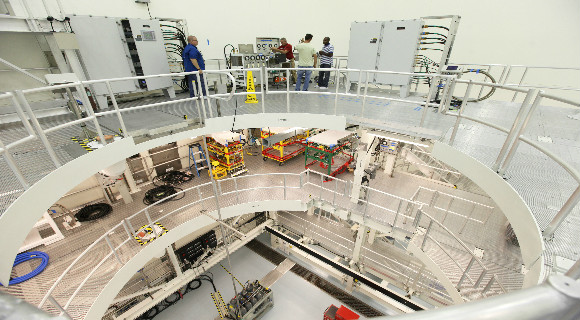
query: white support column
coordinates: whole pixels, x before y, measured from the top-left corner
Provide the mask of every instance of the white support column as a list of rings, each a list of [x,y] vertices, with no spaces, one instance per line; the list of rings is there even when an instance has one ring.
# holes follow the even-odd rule
[[[361,142],[357,150],[357,161],[353,179],[352,192],[351,202],[358,203],[361,191],[362,178],[364,175],[364,171],[369,165],[371,153],[367,151],[371,146],[373,139],[370,135],[367,134],[366,130],[362,130],[358,133],[361,138]]]
[[[126,182],[125,184],[125,179],[122,180],[117,182],[116,185],[117,189],[121,195],[123,200],[125,204],[128,204],[133,202],[133,200],[130,193],[129,188],[128,189]]]
[[[179,264],[178,260],[172,247],[171,246],[167,248],[166,249],[167,253],[176,272],[178,278],[179,277],[183,275],[183,273]]]
[[[392,177],[397,156],[396,154],[388,154],[385,156],[385,160],[383,165],[385,174]]]
[[[87,80],[87,78],[85,74],[77,54],[76,50],[72,49],[66,49],[64,50],[66,58],[69,63],[71,69],[77,76],[79,80],[83,81]]]
[[[311,216],[314,215],[314,205],[313,205],[309,207],[307,211],[307,215]]]
[[[59,47],[56,39],[53,33],[45,36],[45,38],[47,42],[51,52],[59,69],[61,73],[70,73],[71,71],[70,67],[69,66],[64,58],[62,51]]]
[[[140,191],[140,188],[138,188],[134,179],[130,168],[128,162],[125,167],[125,169],[124,176],[128,186],[131,193],[134,193]]]
[[[156,178],[157,174],[155,168],[154,170],[153,162],[150,156],[148,151],[145,151],[140,153],[140,155],[144,162],[144,169],[151,173],[148,174],[148,176],[151,180],[151,182],[155,176]]]
[[[367,241],[369,244],[373,244],[376,237],[377,231],[375,229],[369,228],[369,232],[370,231],[368,234]]]
[[[352,258],[353,262],[358,263],[360,259],[360,256],[362,245],[365,239],[365,237],[367,233],[367,227],[363,225],[360,225],[357,234],[357,238],[356,238],[354,247],[353,252],[353,256]]]

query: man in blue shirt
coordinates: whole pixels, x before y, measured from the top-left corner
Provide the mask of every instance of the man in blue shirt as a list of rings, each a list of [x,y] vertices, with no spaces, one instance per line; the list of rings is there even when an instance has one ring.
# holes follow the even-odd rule
[[[198,42],[197,38],[194,36],[188,36],[188,45],[184,49],[182,55],[184,68],[185,72],[199,71],[201,85],[203,96],[206,96],[205,82],[204,81],[203,70],[205,70],[205,65],[203,57],[201,53],[197,48]],[[197,95],[196,93],[198,89],[197,75],[193,74],[191,75],[187,75],[188,84],[191,98]]]

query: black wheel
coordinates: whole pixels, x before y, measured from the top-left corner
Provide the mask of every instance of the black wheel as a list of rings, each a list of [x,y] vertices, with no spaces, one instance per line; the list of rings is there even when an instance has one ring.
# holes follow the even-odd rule
[[[266,161],[267,159],[267,157],[263,157],[263,161]]]
[[[279,162],[279,166],[283,166],[284,164],[284,162]]]

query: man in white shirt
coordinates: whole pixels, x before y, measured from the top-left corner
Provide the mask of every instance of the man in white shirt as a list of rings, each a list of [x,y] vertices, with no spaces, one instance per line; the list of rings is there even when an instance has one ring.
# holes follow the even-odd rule
[[[295,47],[299,54],[299,58],[298,65],[299,68],[312,68],[316,66],[317,60],[317,51],[310,43],[313,37],[313,34],[306,34],[305,38],[297,45]],[[296,84],[295,91],[300,91],[301,89],[302,76],[305,76],[304,82],[303,91],[308,91],[308,88],[312,71],[313,70],[299,70]]]

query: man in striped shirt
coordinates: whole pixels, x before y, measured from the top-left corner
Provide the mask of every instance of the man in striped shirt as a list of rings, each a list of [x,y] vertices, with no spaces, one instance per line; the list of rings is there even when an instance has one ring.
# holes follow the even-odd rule
[[[326,36],[323,40],[323,45],[322,49],[318,52],[320,56],[320,68],[332,68],[332,60],[334,49],[333,45],[330,44],[330,38]],[[330,75],[330,71],[320,71],[318,78],[318,86],[322,89],[327,89],[328,87],[329,79]]]

